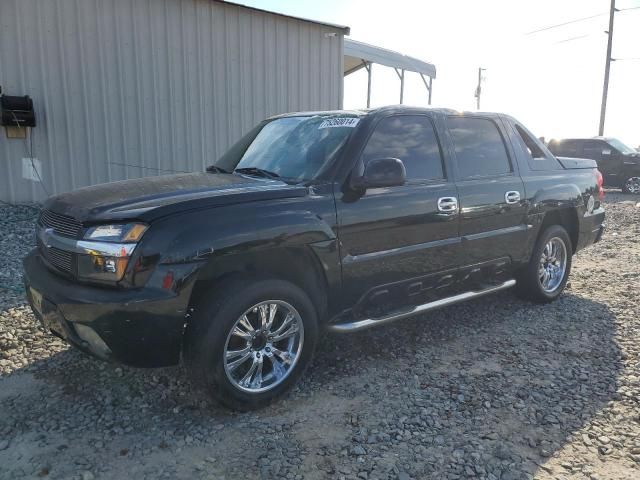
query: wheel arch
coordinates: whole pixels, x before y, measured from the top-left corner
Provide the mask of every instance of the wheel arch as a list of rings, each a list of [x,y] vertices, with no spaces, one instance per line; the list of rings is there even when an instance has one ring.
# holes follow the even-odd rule
[[[245,278],[249,281],[253,279],[266,278],[273,278],[290,282],[305,291],[316,309],[320,322],[326,319],[328,307],[328,281],[320,261],[311,248],[306,245],[296,247],[285,247],[252,252],[223,255],[210,259],[204,267],[200,269],[193,290],[190,301],[190,311],[195,308],[202,297],[216,291],[217,286],[236,278]]]
[[[559,225],[566,229],[572,244],[572,252],[575,253],[578,247],[579,237],[579,226],[578,213],[575,208],[568,207],[546,212],[541,223],[536,240],[549,227],[553,225]]]

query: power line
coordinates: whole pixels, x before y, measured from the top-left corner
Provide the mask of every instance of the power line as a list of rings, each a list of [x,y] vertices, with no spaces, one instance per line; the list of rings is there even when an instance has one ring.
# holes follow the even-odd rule
[[[586,34],[584,35],[583,35],[567,38],[553,43],[555,44],[559,44],[568,42],[580,39],[585,38],[592,36],[593,35]]]
[[[602,13],[594,15],[580,18],[565,22],[545,27],[525,33],[525,35],[530,35],[541,32],[560,27],[587,20],[607,15],[607,13]]]
[[[604,16],[610,14],[608,12],[601,13],[585,17],[578,18],[576,19],[561,23],[552,25],[528,32],[525,33],[525,35],[530,35],[541,32],[584,21]],[[622,12],[632,10],[640,9],[640,6],[616,9],[617,12]]]
[[[10,111],[18,128],[24,132],[25,146],[31,164],[32,170],[35,174],[39,182],[42,189],[48,197],[51,196],[43,180],[40,175],[39,171],[36,167],[34,160],[33,151],[33,127],[28,127],[26,128],[21,125],[18,119],[13,111]],[[28,136],[28,143],[27,143],[27,134]]]

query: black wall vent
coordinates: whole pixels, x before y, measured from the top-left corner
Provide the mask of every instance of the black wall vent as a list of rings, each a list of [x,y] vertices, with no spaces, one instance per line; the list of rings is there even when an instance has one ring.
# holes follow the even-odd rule
[[[10,127],[35,127],[36,123],[35,114],[33,108],[33,100],[28,96],[10,96],[4,95],[0,97],[0,106],[2,110],[0,121],[0,125]]]

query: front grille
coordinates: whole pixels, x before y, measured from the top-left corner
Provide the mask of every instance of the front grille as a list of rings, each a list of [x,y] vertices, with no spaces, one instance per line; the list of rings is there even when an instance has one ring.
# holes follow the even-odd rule
[[[42,210],[38,222],[41,225],[47,228],[51,228],[57,234],[69,237],[77,238],[81,229],[81,223],[69,216],[56,213],[49,210]]]
[[[73,254],[56,248],[52,247],[47,249],[47,258],[50,263],[61,270],[68,273],[72,273],[73,266]]]
[[[74,253],[62,250],[55,247],[46,247],[38,238],[38,247],[43,257],[49,264],[62,272],[71,275],[75,275],[75,269],[76,259]]]

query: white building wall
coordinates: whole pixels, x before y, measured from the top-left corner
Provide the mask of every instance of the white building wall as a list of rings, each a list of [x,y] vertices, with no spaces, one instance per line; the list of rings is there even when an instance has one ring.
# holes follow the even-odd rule
[[[0,0],[0,85],[6,95],[30,95],[34,102],[38,125],[33,130],[33,154],[42,166],[42,179],[49,193],[58,193],[93,184],[174,171],[199,171],[210,164],[244,133],[266,116],[289,111],[332,109],[341,108],[343,81],[343,33],[341,29],[209,0]],[[29,156],[29,141],[10,139],[0,129],[0,200],[15,202],[38,201],[47,197],[39,183],[23,178],[23,158]]]

